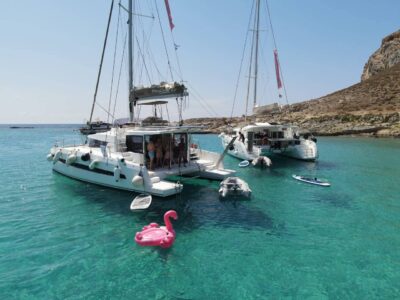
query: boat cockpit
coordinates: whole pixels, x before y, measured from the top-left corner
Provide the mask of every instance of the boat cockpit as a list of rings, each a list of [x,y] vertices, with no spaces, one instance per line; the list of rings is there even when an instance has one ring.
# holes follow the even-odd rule
[[[117,152],[121,153],[125,160],[145,165],[150,170],[166,168],[170,168],[174,166],[185,166],[189,159],[189,143],[192,137],[186,132],[145,132],[146,131],[131,133],[128,131],[122,136],[117,135],[97,134],[88,137],[87,146],[91,148],[112,148],[113,152]]]

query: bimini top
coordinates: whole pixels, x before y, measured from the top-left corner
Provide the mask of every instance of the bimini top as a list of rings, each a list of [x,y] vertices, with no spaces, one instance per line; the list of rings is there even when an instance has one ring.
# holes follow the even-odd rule
[[[263,129],[282,129],[291,128],[295,129],[299,127],[298,126],[287,124],[279,124],[261,123],[257,123],[255,124],[251,124],[243,127],[242,130],[245,131],[251,131],[255,130],[255,131]]]

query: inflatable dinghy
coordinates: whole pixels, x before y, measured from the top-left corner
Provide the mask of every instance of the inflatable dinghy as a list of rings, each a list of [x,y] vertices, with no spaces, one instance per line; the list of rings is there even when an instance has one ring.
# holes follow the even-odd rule
[[[262,167],[267,166],[267,167],[271,166],[272,162],[271,159],[266,156],[260,156],[258,157],[252,161],[252,165],[255,166],[260,166]]]
[[[237,177],[228,177],[220,183],[220,186],[219,193],[221,197],[234,196],[234,195],[239,196],[251,197],[251,192],[252,192],[247,183],[243,180]]]

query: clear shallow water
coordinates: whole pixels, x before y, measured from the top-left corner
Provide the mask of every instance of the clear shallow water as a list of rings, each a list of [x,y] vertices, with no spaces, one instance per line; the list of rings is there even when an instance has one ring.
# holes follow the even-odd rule
[[[155,202],[149,211],[131,214],[129,207],[133,194],[83,183],[53,173],[46,158],[49,148],[56,140],[68,142],[80,141],[79,135],[73,131],[73,126],[46,127],[12,130],[3,125],[0,129],[0,192],[0,299],[47,299],[51,298],[90,299],[254,299],[277,298],[384,298],[391,299],[400,297],[400,140],[359,138],[319,138],[320,159],[316,164],[287,159],[274,160],[272,169],[237,168],[238,160],[230,157],[225,157],[225,167],[238,169],[239,176],[248,181],[253,191],[251,201],[219,201],[217,193],[218,183],[205,180],[183,179],[185,187],[181,196]],[[133,242],[134,233],[150,222],[162,222],[163,212],[172,208],[178,211],[179,219],[174,225],[178,237],[173,247],[167,250],[139,247]],[[333,187],[325,188],[300,183],[291,178],[291,174],[305,174],[329,179]],[[221,151],[221,146],[216,135],[196,136],[203,148]]]

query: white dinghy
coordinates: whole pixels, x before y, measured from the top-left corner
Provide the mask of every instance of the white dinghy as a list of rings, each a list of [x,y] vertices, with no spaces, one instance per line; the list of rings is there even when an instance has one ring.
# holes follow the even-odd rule
[[[330,184],[329,182],[325,182],[320,180],[316,178],[311,178],[298,175],[292,175],[293,178],[302,182],[303,182],[307,183],[321,186],[328,187],[330,186]]]
[[[219,193],[221,197],[234,196],[241,196],[250,197],[252,192],[247,183],[243,180],[237,177],[228,177],[220,183],[220,186]]]
[[[148,194],[141,194],[137,196],[136,196],[132,202],[130,206],[130,210],[133,211],[138,210],[142,210],[146,209],[151,205],[152,201],[152,196]]]
[[[252,161],[252,165],[255,166],[259,166],[263,167],[267,166],[268,167],[272,165],[272,163],[271,159],[266,156],[260,156],[258,157]]]

